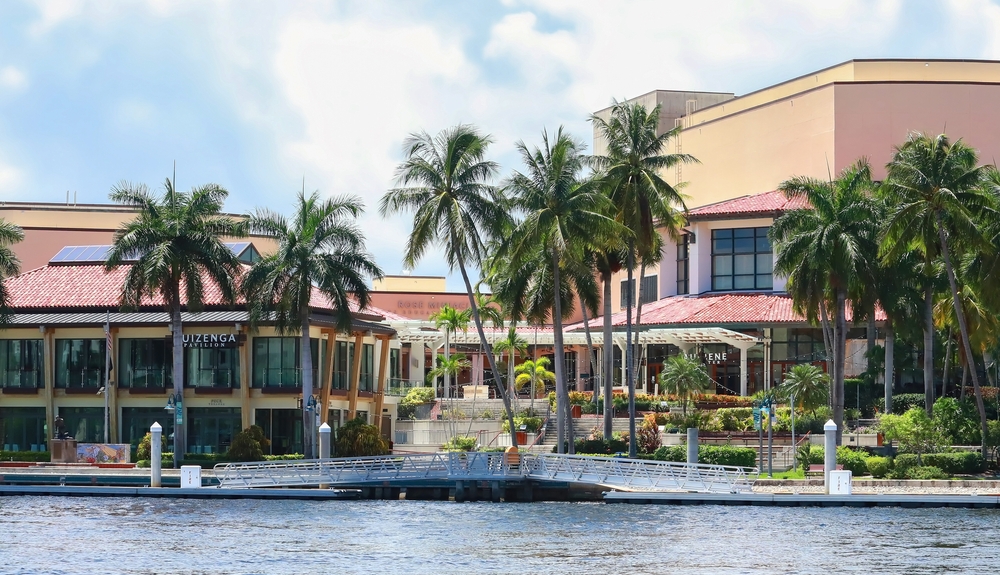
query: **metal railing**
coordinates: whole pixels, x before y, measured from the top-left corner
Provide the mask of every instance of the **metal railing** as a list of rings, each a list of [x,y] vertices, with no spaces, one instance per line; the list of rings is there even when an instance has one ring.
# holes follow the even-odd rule
[[[385,395],[388,396],[402,397],[406,396],[411,389],[424,387],[424,382],[421,380],[389,379],[385,391]]]
[[[528,478],[543,481],[596,485],[632,491],[692,491],[726,493],[744,493],[753,490],[749,476],[757,471],[738,467],[584,456],[548,454],[521,454],[518,459],[509,459],[505,453],[484,452],[401,455],[285,462],[233,463],[216,465],[215,473],[222,488],[312,486],[317,485],[355,485],[407,480],[438,480],[447,481],[465,479]]]

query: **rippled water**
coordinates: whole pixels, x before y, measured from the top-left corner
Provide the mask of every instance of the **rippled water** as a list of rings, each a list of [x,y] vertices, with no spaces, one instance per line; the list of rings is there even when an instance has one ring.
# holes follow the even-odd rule
[[[500,504],[478,503],[347,501],[228,501],[21,497],[0,498],[0,572],[5,573],[359,573],[453,574],[468,573],[584,574],[675,573],[995,573],[1000,565],[1000,512],[991,510],[929,509],[772,508],[705,506],[646,506],[567,503]]]

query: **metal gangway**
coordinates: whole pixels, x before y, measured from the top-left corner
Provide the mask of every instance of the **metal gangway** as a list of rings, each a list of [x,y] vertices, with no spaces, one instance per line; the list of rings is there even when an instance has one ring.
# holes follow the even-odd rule
[[[414,485],[472,480],[529,480],[592,485],[627,491],[680,491],[722,493],[746,493],[752,491],[751,475],[755,475],[757,470],[738,467],[602,457],[553,454],[522,454],[516,458],[504,453],[484,452],[452,453],[415,454],[333,459],[219,464],[214,469],[220,488],[301,487],[327,485],[333,487],[361,486]]]

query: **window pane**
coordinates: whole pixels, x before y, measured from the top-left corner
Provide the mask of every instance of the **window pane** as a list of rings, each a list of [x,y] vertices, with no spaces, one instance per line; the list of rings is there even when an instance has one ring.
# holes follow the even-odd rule
[[[755,279],[754,281],[755,276],[751,275],[739,275],[734,277],[734,289],[753,289],[754,287]]]
[[[756,289],[772,289],[773,285],[772,274],[758,274],[756,277]]]
[[[732,275],[732,256],[713,256],[713,274],[716,276]]]
[[[732,239],[728,238],[721,239],[717,238],[713,238],[712,251],[713,254],[719,254],[732,253],[733,247],[733,243]]]
[[[771,254],[756,254],[756,272],[762,274],[766,273],[768,274],[772,272],[772,266],[773,260]]]
[[[728,290],[732,289],[732,276],[720,276],[713,278],[713,290]]]
[[[734,273],[740,275],[749,275],[754,273],[754,260],[755,256],[747,254],[748,255],[740,255],[734,256]]]
[[[760,253],[767,252],[771,252],[771,246],[766,234],[762,236],[758,235],[756,239],[756,251]]]

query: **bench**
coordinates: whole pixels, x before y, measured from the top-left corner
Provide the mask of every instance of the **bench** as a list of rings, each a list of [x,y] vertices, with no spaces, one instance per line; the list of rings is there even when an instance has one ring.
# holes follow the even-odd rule
[[[824,464],[810,464],[807,469],[805,473],[806,476],[820,476],[824,474]],[[843,465],[839,464],[835,465],[835,470],[843,470]]]

